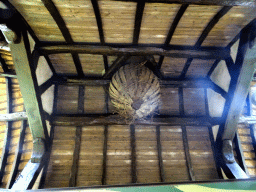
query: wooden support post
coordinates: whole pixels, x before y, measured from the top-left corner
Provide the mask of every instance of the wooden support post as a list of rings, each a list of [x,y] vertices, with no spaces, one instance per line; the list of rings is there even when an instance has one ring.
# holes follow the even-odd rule
[[[10,144],[12,133],[12,122],[8,121],[6,124],[5,136],[4,141],[4,146],[3,146],[1,158],[0,163],[0,181],[1,183],[5,172],[5,168],[7,163],[7,160],[9,152]],[[7,113],[11,113],[13,110],[12,106],[13,102],[13,96],[12,85],[12,81],[10,78],[6,78],[6,84],[7,102]]]

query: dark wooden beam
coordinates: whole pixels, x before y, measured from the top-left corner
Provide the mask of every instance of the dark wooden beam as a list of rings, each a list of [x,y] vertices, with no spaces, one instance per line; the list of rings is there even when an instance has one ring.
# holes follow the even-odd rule
[[[99,7],[98,2],[98,0],[91,0],[91,1],[93,8],[97,24],[98,28],[99,35],[101,44],[104,45],[105,43],[103,28],[102,20]]]
[[[76,187],[77,181],[77,177],[79,162],[80,151],[82,132],[82,126],[77,126],[76,129],[75,141],[75,145],[73,155],[73,165],[72,163],[70,178],[69,183],[69,187]],[[83,114],[84,112],[84,101],[85,87],[81,85],[79,86],[78,103],[78,112],[79,114]]]
[[[52,0],[41,0],[51,15],[55,21],[63,36],[67,43],[73,43],[73,40],[71,35],[65,23],[65,22],[62,17],[57,8],[53,2]],[[79,57],[77,53],[72,53],[72,57],[77,71],[78,76],[82,77],[83,76],[84,76],[83,70],[81,64]]]
[[[215,69],[218,65],[221,60],[217,59],[213,64],[207,74],[207,76],[209,79]]]
[[[30,26],[23,17],[10,2],[6,0],[1,1],[6,5],[9,9],[14,11],[17,18],[19,18],[19,21],[14,22],[14,24],[17,24],[17,22],[22,22],[20,23],[23,29],[24,27],[27,31],[28,30],[29,33],[33,39],[36,43],[39,43],[39,40]]]
[[[5,134],[4,143],[1,156],[0,165],[0,181],[2,184],[2,180],[5,173],[5,168],[7,164],[7,160],[9,153],[10,145],[12,134],[12,122],[8,121],[6,124]],[[12,113],[13,111],[13,106],[12,108],[13,102],[13,95],[12,86],[12,82],[11,78],[6,78],[6,83],[7,109],[7,113]]]
[[[55,68],[54,68],[52,63],[48,55],[43,55],[45,58],[48,64],[48,65],[50,68],[54,76],[56,76],[56,72]]]
[[[23,120],[21,126],[20,136],[18,142],[17,148],[15,154],[15,155],[13,163],[12,170],[10,173],[10,178],[6,186],[7,189],[10,189],[13,185],[17,176],[22,154],[22,152],[25,136],[27,125],[27,120]]]
[[[156,134],[157,144],[158,156],[158,160],[159,170],[160,180],[161,182],[165,182],[165,177],[164,168],[162,156],[162,148],[161,141],[160,126],[156,126]]]
[[[103,166],[102,175],[101,181],[102,185],[106,185],[107,168],[107,151],[108,135],[108,127],[109,126],[105,125],[104,133],[104,137],[103,152],[103,161],[102,168]]]
[[[133,44],[138,44],[140,32],[142,19],[145,5],[145,1],[138,1],[137,4],[135,18],[134,26],[133,39]]]
[[[42,84],[39,86],[40,94],[42,95],[46,90],[52,86],[54,81],[56,78],[57,77],[53,76],[47,80]]]
[[[187,166],[190,179],[190,180],[194,181],[195,179],[194,173],[193,169],[190,155],[189,150],[189,146],[188,141],[186,128],[185,126],[181,126],[182,130],[182,135],[184,151],[185,155],[186,163]],[[179,107],[180,115],[183,116],[185,115],[184,108],[184,102],[183,89],[181,88],[180,87],[178,91],[179,97]]]
[[[213,17],[204,30],[198,39],[195,45],[195,47],[200,47],[205,39],[213,28],[218,22],[232,7],[227,7],[225,6]],[[182,80],[185,77],[188,70],[193,60],[193,58],[189,58],[187,61],[181,74],[180,77]]]
[[[52,145],[54,137],[54,131],[55,127],[53,126],[51,126],[49,145],[50,146],[47,151],[48,158],[47,159],[49,160],[45,161],[45,162],[43,171],[41,179],[40,178],[39,189],[45,188],[44,187],[45,181],[47,173],[48,168],[50,161],[49,162],[51,152],[52,150]],[[57,108],[58,91],[58,85],[55,85],[54,90],[53,108],[53,114],[56,114]],[[50,118],[50,124],[52,124],[52,118]]]
[[[105,73],[103,76],[103,79],[107,79],[111,78],[113,74],[121,68],[125,63],[125,61],[129,58],[126,56],[119,56],[113,63],[109,69]]]
[[[4,72],[5,73],[11,72],[10,71],[5,61],[2,57],[0,53],[0,64]]]
[[[187,135],[186,127],[184,126],[182,126],[182,135],[184,150],[185,155],[186,163],[187,166],[190,179],[190,180],[195,181],[195,175],[193,169],[191,158],[189,151],[189,146],[188,142]]]
[[[212,59],[224,59],[230,56],[230,49],[221,48],[207,47],[202,47],[196,48],[192,46],[171,46],[173,45],[165,46],[157,46],[131,45],[124,45],[120,44],[116,45],[107,44],[104,46],[97,44],[91,45],[93,44],[80,44],[82,45],[74,44],[65,45],[61,44],[56,45],[43,45],[37,49],[43,54],[49,54],[72,53],[96,54],[109,55],[120,55],[118,56],[125,55],[143,56],[152,55],[159,55],[177,58],[190,58],[207,59],[205,60]]]
[[[224,6],[211,20],[206,27],[200,36],[195,45],[197,47],[201,46],[203,42],[206,38],[210,32],[213,28],[218,22],[232,7],[230,7]]]
[[[188,6],[189,5],[181,5],[181,6],[173,21],[168,33],[167,36],[165,43],[165,45],[169,45],[173,35],[176,29],[179,22],[182,17]],[[161,69],[162,64],[164,59],[164,56],[160,56],[158,63],[159,70],[160,69]]]
[[[137,170],[136,153],[136,138],[135,131],[135,127],[132,123],[132,125],[130,125],[130,135],[131,141],[130,139],[131,145],[131,183],[136,183],[137,181]]]
[[[208,78],[204,78],[200,79],[182,80],[181,81],[176,79],[177,80],[171,79],[173,80],[160,80],[160,86],[165,87],[177,88],[181,87],[186,88],[210,88],[219,93],[224,97],[225,97],[226,93],[226,91],[221,88],[213,82]],[[90,77],[86,77],[82,79],[67,77],[58,77],[53,80],[53,84],[57,84],[74,85],[96,86],[101,86],[105,85],[107,86],[110,82],[111,81],[107,79],[103,79],[99,77],[92,78]]]
[[[124,119],[117,115],[106,114],[98,115],[92,115],[94,114],[88,115],[63,115],[59,115],[53,116],[54,120],[52,124],[56,126],[77,126],[98,125],[126,125],[127,123]],[[205,126],[218,125],[222,122],[223,122],[221,118],[211,118],[204,116],[200,117],[172,116],[174,117],[168,116],[156,116],[156,117],[143,120],[137,120],[133,123],[136,125],[156,125],[154,126],[163,125],[161,126],[170,125],[174,125],[195,126]]]
[[[193,58],[189,58],[185,64],[180,76],[180,79],[184,79],[189,68],[193,60]]]
[[[177,4],[188,4],[205,5],[212,5],[229,6],[241,6],[252,7],[256,7],[256,2],[251,0],[234,0],[230,1],[216,0],[145,0],[145,2],[150,3],[160,3]],[[118,1],[136,2],[138,2],[138,0],[115,0]]]

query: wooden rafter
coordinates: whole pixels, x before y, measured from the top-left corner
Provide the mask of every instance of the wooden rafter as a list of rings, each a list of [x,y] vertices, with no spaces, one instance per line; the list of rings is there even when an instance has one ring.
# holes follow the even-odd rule
[[[42,0],[43,3],[47,9],[48,10],[55,21],[61,32],[63,36],[67,43],[73,43],[73,40],[71,35],[66,25],[64,20],[63,19],[54,3],[53,4],[52,0]],[[77,53],[72,53],[72,57],[77,71],[78,76],[82,77],[83,76],[84,76],[83,70],[81,64],[79,57]]]
[[[186,10],[188,6],[189,5],[182,5],[179,10],[174,19],[167,35],[167,37],[164,44],[165,44],[165,46],[169,45],[173,35],[176,29],[179,22]],[[159,69],[161,68],[164,58],[164,56],[160,56],[158,64]]]
[[[101,44],[103,45],[105,44],[105,40],[104,36],[103,27],[102,20],[99,7],[98,2],[98,0],[91,0],[92,6],[93,4],[94,13],[95,15],[98,28],[99,35]],[[106,55],[103,55],[103,59],[105,71],[109,70],[108,69],[108,59]]]
[[[227,7],[225,6],[214,16],[205,28],[204,30],[195,44],[195,47],[200,47],[205,39],[213,28],[218,22],[232,7]],[[193,58],[189,58],[185,64],[185,65],[180,76],[181,80],[182,79],[185,77],[188,70],[193,60]]]
[[[143,13],[145,5],[145,1],[138,1],[137,4],[135,18],[134,26],[133,39],[133,44],[138,44],[140,32],[142,19],[143,15]]]

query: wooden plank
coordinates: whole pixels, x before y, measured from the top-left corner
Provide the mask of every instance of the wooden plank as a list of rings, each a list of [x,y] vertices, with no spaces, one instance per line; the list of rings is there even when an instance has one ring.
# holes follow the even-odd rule
[[[7,162],[7,160],[10,149],[10,144],[12,136],[12,122],[8,122],[6,123],[5,134],[4,145],[2,151],[0,165],[0,181],[2,182],[5,173],[5,169]],[[7,113],[11,113],[13,110],[12,106],[13,98],[12,82],[11,78],[6,78],[6,82],[7,104]]]
[[[26,112],[19,112],[15,113],[1,114],[0,115],[0,121],[14,121],[25,120],[27,119],[27,115]]]
[[[61,126],[76,126],[97,125],[125,125],[128,123],[123,119],[119,117],[121,116],[115,115],[95,115],[89,114],[87,115],[80,116],[74,115],[61,115],[53,116],[54,120],[52,125]],[[161,125],[182,125],[186,126],[191,125],[198,126],[202,125],[206,126],[217,125],[221,123],[222,122],[221,118],[211,118],[204,116],[200,117],[196,117],[174,116],[175,117],[167,116],[157,116],[155,117],[150,119],[142,120],[137,120],[133,123],[136,125],[156,125],[154,126]]]
[[[58,44],[60,45],[45,45],[38,47],[39,51],[44,54],[55,54],[75,52],[76,53],[96,54],[109,55],[133,55],[137,56],[150,55],[159,55],[178,58],[188,58],[211,59],[224,59],[230,56],[230,52],[224,48],[215,48],[211,47],[205,48],[207,47],[196,48],[196,49],[192,46],[184,47],[186,46],[167,46],[163,47],[145,46],[137,45],[139,46],[123,45],[119,44],[118,46],[104,45],[106,46],[100,45],[91,45],[87,44],[81,45],[72,44],[68,45],[64,45]]]

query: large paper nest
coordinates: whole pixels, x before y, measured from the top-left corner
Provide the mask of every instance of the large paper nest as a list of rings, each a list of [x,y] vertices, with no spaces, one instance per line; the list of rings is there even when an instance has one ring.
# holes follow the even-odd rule
[[[120,115],[130,122],[131,122],[137,119],[141,119],[153,113],[157,107],[160,101],[160,89],[159,82],[157,78],[153,73],[153,72],[143,65],[145,63],[137,64],[129,64],[122,67],[113,75],[111,83],[110,82],[109,92],[111,100],[117,111]]]

